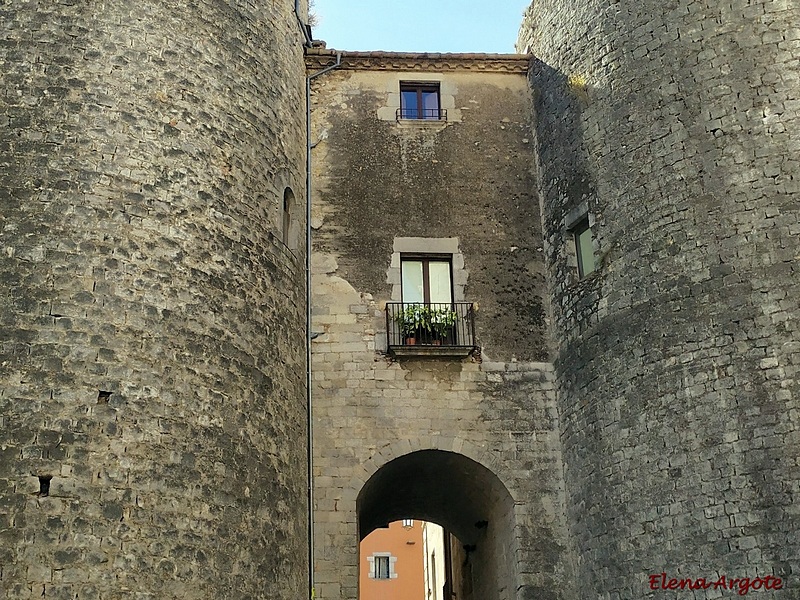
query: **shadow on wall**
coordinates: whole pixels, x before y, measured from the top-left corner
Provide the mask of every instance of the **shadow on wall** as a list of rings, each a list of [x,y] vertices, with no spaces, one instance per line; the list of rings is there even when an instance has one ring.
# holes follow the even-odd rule
[[[586,79],[578,74],[566,74],[536,59],[531,62],[529,80],[534,100],[537,173],[543,219],[543,235],[545,240],[546,264],[549,274],[553,316],[553,338],[563,344],[567,339],[580,334],[596,314],[604,265],[602,255],[592,255],[592,274],[587,277],[581,268],[579,237],[580,228],[592,229],[596,219],[603,219],[598,212],[597,184],[593,175],[584,138],[584,111],[591,105],[591,90]],[[572,532],[567,532],[568,547],[564,553],[572,559],[564,561],[563,597],[578,598],[578,592],[571,574],[577,565],[578,546]],[[590,402],[581,408],[586,423],[598,423],[598,404]],[[569,369],[557,346],[554,357],[557,373]],[[562,429],[574,414],[573,407],[561,406]],[[597,227],[589,235],[589,252],[596,253]],[[538,599],[549,597],[550,590],[539,588],[534,595],[524,596]],[[584,433],[588,439],[597,438],[598,432],[587,429]],[[568,379],[560,384],[568,388],[572,380]]]
[[[546,211],[546,233],[557,231],[562,221],[570,211],[584,203],[593,209],[597,193],[595,183],[591,176],[583,141],[583,133],[581,128],[583,108],[590,104],[589,86],[585,79],[579,75],[567,76],[535,58],[530,65],[529,80],[534,96],[537,166],[542,203],[551,210]]]

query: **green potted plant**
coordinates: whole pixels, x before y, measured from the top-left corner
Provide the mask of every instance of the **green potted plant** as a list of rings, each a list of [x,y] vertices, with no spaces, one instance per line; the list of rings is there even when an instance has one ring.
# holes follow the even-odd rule
[[[416,344],[416,339],[421,329],[423,329],[425,307],[414,304],[406,307],[394,315],[394,320],[398,325],[401,335],[404,340],[406,345],[412,345]]]
[[[432,343],[437,345],[447,338],[458,319],[457,313],[449,308],[434,308],[430,306],[421,304],[412,304],[406,306],[403,310],[396,313],[393,318],[398,325],[399,331],[405,345],[414,345],[418,343],[428,344]]]
[[[458,320],[458,316],[456,312],[450,309],[444,308],[440,309],[429,309],[430,313],[428,322],[434,343],[444,341],[452,331],[454,326]]]

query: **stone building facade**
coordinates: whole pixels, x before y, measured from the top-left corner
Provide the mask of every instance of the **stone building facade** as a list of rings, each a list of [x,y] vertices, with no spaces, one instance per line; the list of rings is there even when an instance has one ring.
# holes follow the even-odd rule
[[[469,548],[470,582],[460,599],[565,598],[565,525],[561,511],[563,493],[553,373],[548,357],[543,248],[535,178],[526,56],[432,55],[345,52],[337,68],[314,81],[312,97],[312,239],[313,374],[316,573],[317,597],[327,599],[356,598],[359,540],[376,528],[403,517],[433,521],[448,528]],[[453,303],[472,303],[479,353],[446,355],[447,348],[416,345],[387,351],[395,325],[387,313],[392,302],[409,301],[401,267],[405,258],[441,258],[451,266]],[[439,115],[405,114],[401,90],[417,87],[437,90]],[[335,51],[313,48],[306,56],[312,73],[337,63]]]
[[[799,247],[800,6],[791,0],[639,2],[536,0],[524,15],[517,56],[345,53],[309,46],[305,1],[231,2],[48,3],[11,0],[0,9],[0,598],[291,598],[306,597],[311,553],[317,599],[356,599],[359,539],[393,519],[414,518],[441,523],[463,543],[454,589],[462,600],[735,598],[738,589],[662,590],[662,579],[781,578],[781,589],[749,591],[784,600],[800,599]],[[450,304],[466,307],[440,338],[412,346],[388,312],[406,308],[412,262],[429,297],[431,264],[448,264]],[[312,208],[306,221],[306,154],[311,154]],[[306,225],[313,241],[312,288],[307,290]],[[314,531],[308,525],[309,470],[313,471]],[[303,105],[311,73],[310,140]]]

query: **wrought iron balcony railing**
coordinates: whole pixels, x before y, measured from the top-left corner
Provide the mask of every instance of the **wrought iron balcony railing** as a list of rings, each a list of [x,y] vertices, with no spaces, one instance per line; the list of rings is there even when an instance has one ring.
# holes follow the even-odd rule
[[[476,349],[475,340],[474,308],[472,303],[400,303],[392,302],[386,304],[386,322],[389,350],[397,354],[443,354],[447,353],[470,354]]]
[[[398,108],[396,111],[396,120],[416,120],[439,121],[447,121],[447,110],[439,108],[424,109],[414,108]]]

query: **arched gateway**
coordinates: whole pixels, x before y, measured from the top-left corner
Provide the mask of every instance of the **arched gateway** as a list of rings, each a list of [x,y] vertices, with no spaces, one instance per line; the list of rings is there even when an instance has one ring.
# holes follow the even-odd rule
[[[438,523],[458,538],[461,546],[454,559],[458,581],[449,582],[452,589],[464,591],[457,595],[492,600],[512,598],[517,587],[514,502],[506,487],[494,473],[479,463],[461,454],[437,450],[422,450],[405,455],[385,464],[366,482],[357,499],[358,526],[359,540],[376,529],[401,518],[412,518]]]

